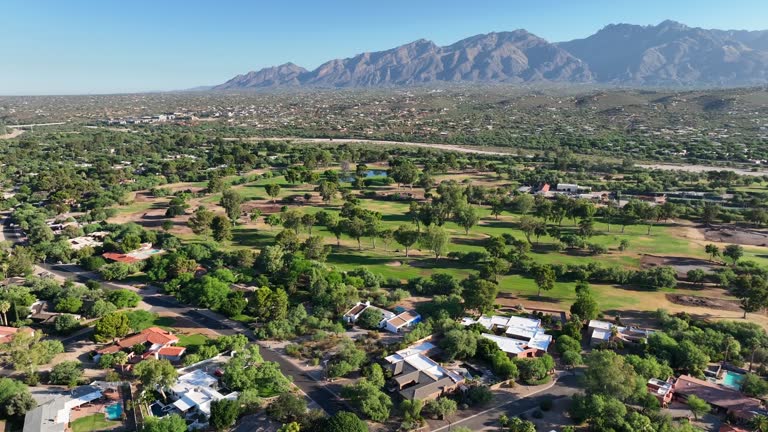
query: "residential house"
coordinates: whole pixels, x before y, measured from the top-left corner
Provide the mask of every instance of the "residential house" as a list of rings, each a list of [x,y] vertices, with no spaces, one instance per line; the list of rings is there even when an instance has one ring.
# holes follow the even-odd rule
[[[119,351],[124,351],[128,353],[129,359],[129,363],[134,364],[151,357],[158,359],[166,359],[172,361],[180,360],[185,351],[185,347],[174,347],[179,341],[178,337],[167,331],[158,327],[150,327],[138,333],[119,340],[115,343],[106,347],[100,349],[95,352],[94,360],[98,361],[101,355],[115,353]],[[144,351],[140,353],[134,352],[134,348],[138,345],[144,346]]]
[[[343,321],[348,324],[355,324],[357,320],[363,312],[369,309],[377,310],[382,313],[383,318],[379,326],[380,328],[385,326],[387,321],[395,317],[395,314],[391,312],[371,305],[369,300],[364,303],[359,302],[343,315]]]
[[[672,400],[673,396],[673,383],[654,378],[648,380],[646,386],[648,391],[658,399],[661,406],[666,408]]]
[[[688,375],[680,375],[673,385],[673,389],[675,398],[684,402],[689,396],[694,395],[704,400],[715,409],[726,414],[738,419],[745,420],[749,420],[757,413],[763,410],[762,404],[760,400],[748,397],[736,390],[729,388],[704,380],[699,379]]]
[[[588,326],[590,334],[590,342],[592,346],[613,341],[619,341],[631,343],[643,343],[655,331],[631,326],[623,327],[609,322],[597,320],[591,320]]]
[[[210,417],[211,406],[212,402],[224,399],[233,400],[237,400],[238,392],[233,392],[225,396],[219,392],[219,383],[218,379],[202,370],[198,369],[183,375],[179,376],[176,382],[168,391],[169,396],[175,399],[172,405],[174,408],[184,415],[191,416],[198,414],[203,414],[206,418]]]
[[[28,327],[16,328],[14,327],[0,326],[0,344],[9,342],[13,339],[15,335],[21,332],[25,332],[29,333],[34,334],[34,330]]]
[[[579,192],[579,187],[577,184],[559,183],[556,186],[556,191],[562,193],[566,193],[575,194]]]
[[[50,311],[50,303],[44,300],[40,300],[33,303],[30,307],[30,314],[26,317],[40,324],[51,324],[57,316],[65,314],[61,312],[54,312]],[[80,320],[82,316],[75,314],[69,314],[76,318],[74,319]]]
[[[153,256],[165,252],[162,250],[153,248],[151,243],[143,243],[140,248],[127,253],[109,252],[102,254],[104,258],[111,261],[129,264],[145,260]]]
[[[476,324],[480,325],[491,333],[483,333],[482,336],[497,343],[500,349],[511,356],[520,358],[541,356],[547,352],[553,336],[547,334],[539,319],[526,318],[515,316],[482,316],[476,320],[469,317],[463,319],[462,324],[466,326]]]
[[[71,410],[100,398],[103,396],[102,389],[94,385],[86,385],[77,387],[62,394],[49,399],[32,410],[27,412],[25,416],[23,431],[51,432],[66,432],[70,421],[70,414]]]
[[[102,246],[103,242],[99,240],[92,235],[84,236],[72,238],[68,240],[69,245],[72,250],[78,251],[87,247],[97,248]]]
[[[387,367],[392,374],[390,389],[399,392],[402,397],[409,400],[428,400],[435,399],[447,393],[453,392],[464,382],[464,378],[461,374],[446,369],[427,356],[438,350],[431,342],[423,342],[395,353],[385,358],[388,363]]]
[[[386,320],[384,328],[393,333],[399,333],[415,325],[421,321],[421,316],[416,311],[408,310]]]

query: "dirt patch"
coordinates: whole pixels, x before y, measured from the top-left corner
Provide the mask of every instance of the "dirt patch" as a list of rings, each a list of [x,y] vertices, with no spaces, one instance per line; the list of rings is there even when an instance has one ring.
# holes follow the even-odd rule
[[[390,267],[399,267],[403,265],[402,261],[392,261],[386,264],[386,265]]]
[[[709,241],[714,242],[745,245],[750,246],[768,246],[768,232],[763,230],[743,228],[728,226],[713,226],[704,229],[704,237]]]
[[[25,132],[25,130],[21,129],[13,128],[15,129],[11,129],[11,132],[6,134],[0,135],[0,139],[11,139],[15,138],[19,136]]]
[[[673,294],[667,294],[666,297],[672,303],[684,306],[699,307],[721,310],[736,311],[741,311],[737,301],[726,300],[718,298],[710,297]]]
[[[710,272],[717,268],[718,266],[711,262],[706,260],[696,258],[684,257],[672,257],[649,255],[643,255],[640,262],[643,268],[649,268],[659,266],[668,266],[674,268],[679,276],[685,277],[688,271],[696,269],[700,269],[706,272]]]

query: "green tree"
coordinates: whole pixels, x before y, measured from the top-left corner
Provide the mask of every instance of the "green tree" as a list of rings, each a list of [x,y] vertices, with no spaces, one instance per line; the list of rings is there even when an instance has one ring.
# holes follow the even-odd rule
[[[301,428],[300,424],[296,422],[290,422],[292,423],[287,423],[282,425],[278,430],[278,432],[300,432]]]
[[[354,218],[344,220],[343,223],[344,228],[344,232],[357,241],[359,250],[362,250],[361,241],[360,239],[366,234],[366,224],[364,220],[357,217],[352,217]]]
[[[577,353],[581,351],[581,343],[577,340],[568,335],[560,335],[556,340],[555,346],[557,350],[561,355],[568,351],[573,351],[577,352]]]
[[[484,313],[493,310],[496,298],[499,292],[499,286],[495,283],[479,278],[473,275],[466,279],[461,284],[463,288],[462,293],[465,309],[474,310]]]
[[[385,384],[385,377],[384,372],[381,366],[377,363],[373,363],[369,366],[363,370],[363,376],[373,385],[377,387],[382,388]]]
[[[150,358],[139,363],[133,368],[133,372],[144,387],[150,389],[155,388],[165,397],[165,388],[172,386],[176,381],[178,374],[174,366],[167,360],[157,360]]]
[[[80,362],[76,361],[64,361],[53,366],[49,376],[49,379],[51,383],[59,385],[67,385],[74,388],[83,373]]]
[[[573,368],[582,364],[583,364],[583,360],[581,354],[577,351],[565,351],[561,357],[561,361],[563,365],[567,368]]]
[[[145,432],[187,432],[187,425],[185,420],[179,415],[174,413],[163,417],[146,416],[142,431]]]
[[[551,265],[544,264],[535,266],[532,270],[535,282],[538,288],[537,296],[541,298],[541,291],[543,290],[548,291],[554,288],[556,277],[553,269]]]
[[[686,400],[687,405],[693,414],[696,420],[707,413],[711,411],[711,406],[707,402],[695,395],[689,395]]]
[[[76,297],[71,296],[67,296],[57,300],[55,308],[57,312],[72,313],[78,313],[82,307],[83,303],[81,299]]]
[[[405,225],[401,225],[394,231],[393,235],[396,242],[401,245],[405,248],[405,256],[408,257],[409,248],[417,242],[419,238],[419,234],[418,230],[414,229],[409,226]]]
[[[237,192],[231,189],[230,189],[223,192],[220,202],[220,204],[225,210],[227,215],[232,222],[236,223],[241,214],[241,206],[244,200],[242,196]]]
[[[599,311],[599,307],[590,290],[588,289],[577,292],[576,299],[570,309],[571,315],[577,315],[582,319],[589,321],[597,318]]]
[[[10,378],[4,377],[0,379],[0,417],[4,418],[13,417],[21,418],[29,410],[33,409],[37,404],[35,400],[32,396],[27,386],[21,382]]]
[[[731,244],[733,245],[728,245],[723,249],[722,256],[730,258],[733,262],[733,266],[743,257],[744,253],[743,247],[740,245]]]
[[[274,419],[282,423],[286,423],[300,420],[307,410],[307,404],[305,398],[290,393],[286,393],[279,396],[276,400],[271,403],[267,409],[267,413]]]
[[[474,356],[477,349],[478,337],[477,333],[463,329],[453,329],[446,333],[440,344],[449,360],[470,358]]]
[[[107,314],[98,320],[95,325],[94,336],[95,340],[99,342],[105,342],[114,339],[121,338],[127,335],[131,330],[127,316],[123,313],[119,313],[115,313]]]
[[[752,373],[745,374],[741,384],[741,391],[745,394],[749,396],[757,398],[761,398],[767,394],[768,394],[768,382],[764,379],[757,375]]]
[[[54,328],[56,333],[61,334],[69,334],[80,327],[79,319],[78,321],[73,315],[69,314],[62,314],[55,317],[54,322]]]
[[[273,184],[268,184],[264,185],[265,190],[268,195],[272,198],[272,202],[275,203],[276,197],[279,196],[281,190],[281,186],[278,184]]]
[[[438,419],[443,419],[456,413],[458,407],[456,401],[453,400],[446,397],[441,397],[428,401],[423,409],[429,413],[431,417]]]
[[[318,185],[318,191],[323,201],[323,202],[330,203],[336,195],[338,190],[338,184],[335,182],[331,182],[326,180],[322,180]]]
[[[389,171],[388,176],[398,183],[400,187],[405,184],[412,186],[419,178],[419,170],[411,160],[407,159],[396,159],[394,166]]]
[[[369,307],[362,312],[355,323],[360,327],[367,329],[376,329],[380,328],[380,324],[384,317],[382,312],[378,309],[371,307]]]
[[[308,232],[311,237],[312,234],[312,230],[313,226],[317,223],[317,219],[315,214],[309,213],[307,213],[301,216],[301,224],[306,227]]]
[[[210,410],[211,413],[209,421],[211,427],[218,431],[227,430],[234,425],[240,413],[240,405],[236,400],[220,399],[212,402]]]
[[[585,360],[587,367],[584,377],[584,383],[587,393],[611,395],[622,401],[626,401],[635,393],[636,389],[634,385],[637,376],[632,366],[625,362],[624,358],[612,351],[593,351]]]
[[[225,217],[220,215],[215,215],[211,223],[211,228],[213,235],[214,240],[220,242],[224,241],[231,240],[233,235],[232,232],[232,225],[229,219]]]
[[[470,205],[464,205],[456,211],[455,217],[456,223],[460,226],[465,229],[465,234],[468,235],[469,230],[476,225],[480,221],[480,217],[475,208]]]
[[[389,419],[392,402],[390,397],[378,388],[365,380],[361,380],[356,385],[344,387],[342,391],[342,395],[350,400],[350,402],[358,408],[363,415],[372,420],[378,422],[384,422]]]
[[[743,318],[746,319],[747,313],[756,312],[768,307],[768,281],[761,275],[743,274],[734,280],[730,290],[731,294],[739,298],[741,307],[744,313]]]
[[[119,289],[111,291],[107,294],[107,300],[113,304],[118,308],[132,308],[137,306],[141,300],[141,296],[133,291],[126,289]]]
[[[350,412],[344,411],[339,411],[328,419],[323,426],[323,432],[368,432],[367,424],[356,415]]]
[[[450,240],[448,232],[442,227],[433,225],[427,228],[420,240],[422,247],[432,252],[436,261],[442,256],[447,253]]]
[[[188,220],[187,224],[195,234],[207,237],[211,232],[210,227],[214,217],[214,213],[208,210],[203,206],[199,206],[193,214]]]
[[[713,244],[707,244],[705,247],[705,252],[709,255],[710,259],[710,261],[714,261],[714,257],[715,258],[720,256],[720,250],[718,246]]]

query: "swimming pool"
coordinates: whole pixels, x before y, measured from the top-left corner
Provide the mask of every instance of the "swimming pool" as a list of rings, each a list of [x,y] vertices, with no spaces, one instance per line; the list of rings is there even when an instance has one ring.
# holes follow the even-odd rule
[[[742,383],[744,379],[744,375],[731,371],[725,371],[722,383],[724,386],[738,390],[741,388]]]
[[[121,403],[114,403],[116,404],[109,405],[105,407],[106,416],[108,420],[121,420],[122,418],[123,408]]]

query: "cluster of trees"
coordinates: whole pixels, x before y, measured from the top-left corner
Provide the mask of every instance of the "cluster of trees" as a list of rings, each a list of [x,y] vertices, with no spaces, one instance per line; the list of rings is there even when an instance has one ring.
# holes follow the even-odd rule
[[[0,354],[7,364],[11,365],[15,371],[23,373],[27,384],[34,385],[38,383],[39,379],[37,371],[39,366],[47,364],[51,362],[55,356],[64,352],[64,347],[60,341],[52,339],[44,339],[44,334],[40,331],[31,332],[27,331],[20,331],[8,342],[0,345]]]

